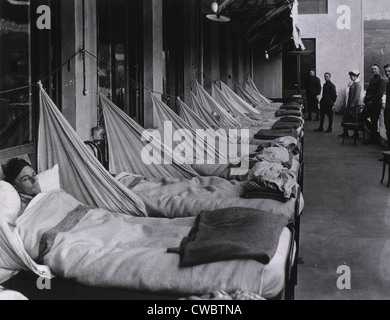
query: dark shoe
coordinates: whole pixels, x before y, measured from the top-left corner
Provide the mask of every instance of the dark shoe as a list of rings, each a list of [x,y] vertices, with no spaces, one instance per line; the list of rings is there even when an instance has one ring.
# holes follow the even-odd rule
[[[332,128],[328,128],[325,132],[328,133],[332,133]]]
[[[317,128],[319,129],[315,129],[314,132],[324,132],[324,129],[322,128]]]

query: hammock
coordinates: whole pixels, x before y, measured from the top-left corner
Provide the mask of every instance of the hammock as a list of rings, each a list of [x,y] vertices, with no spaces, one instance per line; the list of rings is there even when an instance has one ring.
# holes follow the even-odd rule
[[[218,115],[220,117],[219,121],[222,127],[229,128],[240,128],[241,124],[221,106],[216,102],[198,82],[195,79],[193,82],[193,91],[195,91],[195,94],[199,100],[200,104],[207,110]]]
[[[224,83],[220,82],[221,86],[221,90],[225,95],[230,102],[231,100],[233,104],[239,108],[242,112],[247,113],[258,115],[262,113],[258,110],[254,108],[247,102],[238,95]]]
[[[166,177],[185,178],[190,178],[198,175],[191,167],[186,164],[178,164],[182,161],[173,153],[171,149],[164,146],[161,141],[154,136],[152,141],[150,141],[151,133],[143,128],[103,95],[99,94],[104,117],[105,125],[109,148],[109,160],[110,172],[117,174],[124,172],[143,175],[148,178],[162,178]],[[149,165],[143,162],[140,155],[145,151],[145,146],[146,142],[151,149],[155,162]],[[174,161],[171,161],[172,164],[155,164],[163,162],[166,156],[171,160],[174,156]],[[142,135],[147,139],[144,143],[141,139]]]
[[[40,116],[38,140],[38,171],[41,172],[52,168],[55,164],[59,164],[61,186],[63,190],[72,195],[79,201],[89,205],[93,205],[110,211],[124,213],[139,216],[147,216],[145,206],[142,200],[136,195],[116,180],[101,164],[90,152],[87,147],[72,128],[47,94],[40,84]]]
[[[235,117],[246,117],[246,114],[238,107],[233,105],[234,103],[235,102],[229,100],[223,93],[216,85],[217,84],[213,84],[212,87],[212,95],[213,99],[223,107]]]
[[[264,110],[268,108],[269,104],[267,103],[262,99],[260,97],[254,90],[247,85],[244,87],[235,82],[235,86],[238,94],[241,98],[253,105],[256,109],[261,110],[259,111]]]
[[[247,77],[247,78],[246,82],[248,86],[258,93],[262,98],[265,102],[270,103],[272,103],[272,101],[267,98],[263,95],[262,95],[256,86],[253,80],[250,76],[249,74]]]
[[[244,87],[245,89],[251,97],[252,95],[256,100],[261,101],[263,105],[267,106],[271,104],[272,103],[268,102],[268,99],[267,99],[257,91],[251,87],[247,84],[245,82]]]
[[[222,127],[218,120],[214,117],[212,115],[212,111],[206,110],[201,104],[199,100],[191,90],[192,106],[192,108],[194,112],[197,116],[211,127],[215,129],[217,128],[221,128]]]
[[[178,97],[177,99],[177,103],[179,107],[179,114],[182,119],[189,125],[193,128],[196,129],[201,129],[206,130],[210,128],[210,126],[202,119],[186,104]]]
[[[205,148],[205,140],[201,137],[200,137],[192,126],[188,124],[152,93],[151,94],[154,110],[154,120],[161,135],[164,136],[167,134],[165,127],[168,120],[172,125],[172,133],[182,129],[182,132],[185,137],[185,141],[177,143],[186,150],[191,150],[191,154],[189,158],[186,154],[187,163],[191,164],[203,162],[205,158],[211,160],[206,163],[210,163],[214,164],[217,163],[217,159],[224,159],[223,163],[226,163],[226,156],[222,157],[218,150],[211,144],[206,144]],[[215,134],[214,130],[210,128],[202,128],[213,134],[211,138],[216,138],[217,134]],[[225,134],[220,141],[227,143],[228,140]],[[173,133],[167,139],[172,139]],[[194,162],[194,158],[199,160]],[[200,148],[197,146],[203,146]]]

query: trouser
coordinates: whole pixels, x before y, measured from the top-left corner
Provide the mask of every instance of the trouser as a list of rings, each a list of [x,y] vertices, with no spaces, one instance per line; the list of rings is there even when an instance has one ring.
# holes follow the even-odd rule
[[[390,150],[390,107],[388,108],[386,108],[384,112],[384,122],[386,130],[387,140],[387,149]]]
[[[319,115],[318,101],[316,96],[314,97],[307,97],[307,104],[309,116],[308,117],[310,120],[311,118],[312,113],[315,113],[317,118]]]
[[[332,129],[333,123],[333,106],[321,106],[320,113],[320,128],[324,128],[325,116],[328,116],[329,120],[329,124],[327,128]]]
[[[378,124],[381,112],[382,104],[374,105],[375,104],[371,105],[368,111],[371,122],[371,126],[370,128],[371,134],[370,139],[373,140],[378,138],[379,137],[378,130]]]

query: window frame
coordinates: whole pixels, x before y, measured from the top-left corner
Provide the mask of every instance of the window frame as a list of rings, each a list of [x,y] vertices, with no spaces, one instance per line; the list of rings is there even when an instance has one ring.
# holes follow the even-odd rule
[[[300,0],[299,3],[298,9],[298,13],[299,15],[322,14],[328,14],[329,12],[329,1],[327,0]],[[305,7],[305,3],[307,4],[310,2],[314,3],[314,2],[318,3],[318,11],[308,11],[302,12],[302,7]],[[323,2],[325,3],[325,10],[321,12],[321,8],[320,3]],[[306,10],[308,9],[306,6]]]

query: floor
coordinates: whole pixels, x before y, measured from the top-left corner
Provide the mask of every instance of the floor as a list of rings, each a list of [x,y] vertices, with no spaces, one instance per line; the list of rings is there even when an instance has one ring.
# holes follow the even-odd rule
[[[301,222],[301,234],[300,255],[301,261],[299,265],[298,284],[296,288],[296,300],[363,300],[390,299],[390,188],[380,182],[382,171],[382,162],[378,161],[384,148],[379,145],[363,145],[363,139],[359,138],[357,147],[354,146],[352,137],[345,141],[345,146],[341,144],[342,138],[338,137],[342,130],[340,126],[341,116],[336,117],[333,133],[317,133],[312,130],[318,127],[318,122],[306,122],[305,127],[305,176],[304,185],[305,207]],[[337,282],[348,285],[348,275],[350,275],[350,289],[338,289]],[[337,271],[340,266],[348,266],[343,270]]]

